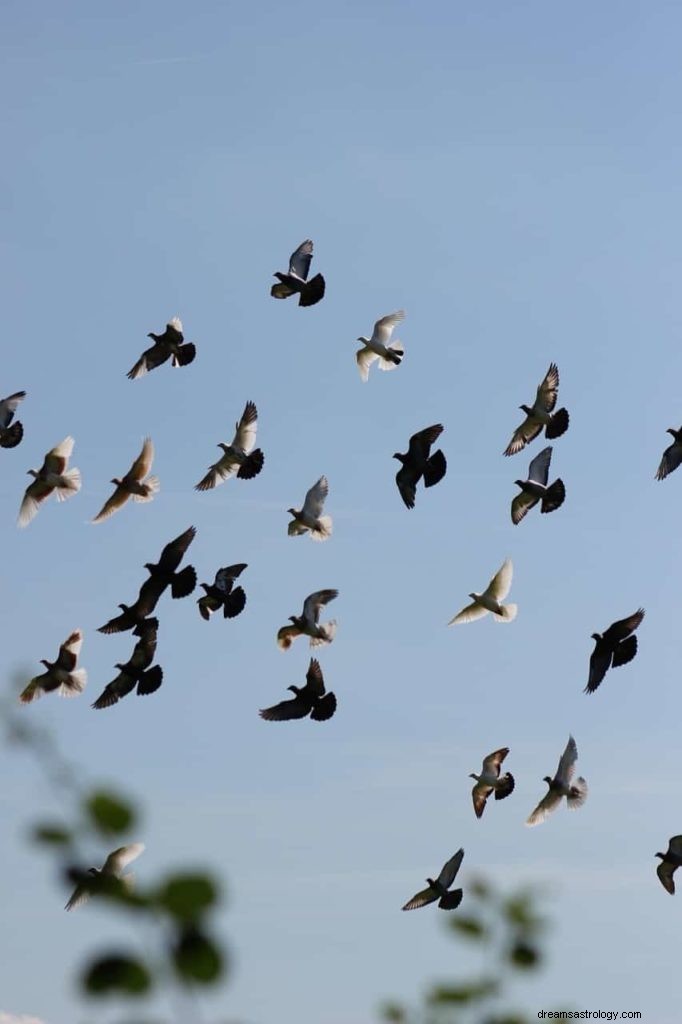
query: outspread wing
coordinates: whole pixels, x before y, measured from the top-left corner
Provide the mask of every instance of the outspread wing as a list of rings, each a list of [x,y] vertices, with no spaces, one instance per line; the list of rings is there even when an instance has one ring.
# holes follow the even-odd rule
[[[437,880],[441,885],[447,889],[451,886],[459,870],[464,854],[463,848],[460,848],[444,865],[439,875]]]
[[[324,506],[324,502],[328,495],[328,482],[326,477],[322,476],[306,493],[303,509],[303,514],[317,520],[322,513]]]
[[[444,429],[442,424],[434,424],[417,432],[410,437],[408,452],[410,458],[421,461],[427,459],[430,451],[431,446],[437,439]]]
[[[21,391],[11,395],[0,401],[0,428],[6,428],[12,421],[15,411],[26,396],[26,391]]]
[[[511,588],[513,573],[513,564],[511,559],[506,559],[502,566],[491,580],[486,588],[485,595],[499,602],[506,598]]]
[[[146,846],[142,843],[134,843],[118,848],[109,854],[102,868],[102,872],[108,874],[112,874],[118,877],[126,866],[137,858],[144,850]]]
[[[439,897],[437,892],[429,886],[429,887],[415,894],[402,908],[403,911],[407,911],[420,908],[438,900]]]
[[[485,808],[487,800],[493,790],[492,787],[477,781],[472,790],[472,797],[474,809],[477,818],[481,818]]]
[[[371,365],[379,358],[378,354],[368,347],[365,346],[356,352],[356,360],[362,381],[367,382]]]
[[[595,641],[595,647],[590,657],[589,668],[588,682],[584,692],[589,693],[593,692],[598,688],[611,664],[613,653],[612,645],[607,642],[603,636],[602,638]]]
[[[655,477],[658,480],[663,480],[679,466],[682,461],[682,445],[675,440],[664,452]]]
[[[319,698],[323,697],[325,693],[325,689],[322,671],[317,659],[311,658],[308,670],[306,676],[306,690],[312,698]]]
[[[258,417],[256,405],[251,401],[247,401],[244,411],[240,420],[236,425],[236,432],[231,447],[240,449],[247,454],[251,452],[255,446],[257,430],[257,419]]]
[[[526,416],[525,420],[515,430],[511,440],[504,452],[504,456],[509,456],[517,453],[540,434],[542,429],[542,424],[531,416]]]
[[[639,608],[636,612],[624,619],[616,621],[608,628],[604,634],[604,638],[613,643],[624,640],[639,627],[644,617],[645,613],[643,608]]]
[[[214,586],[218,588],[223,594],[228,594],[232,588],[231,586],[233,581],[240,576],[243,571],[249,566],[245,563],[240,563],[227,567],[223,567],[217,571],[215,578]]]
[[[682,835],[678,835],[670,838],[667,853],[682,858]]]
[[[174,572],[177,568],[194,538],[196,534],[196,527],[190,526],[187,530],[165,546],[161,554],[158,565],[166,572]]]
[[[297,626],[290,624],[280,628],[277,633],[276,640],[279,647],[283,650],[287,650],[291,647],[293,640],[302,635],[300,630]]]
[[[68,461],[73,451],[75,442],[73,437],[69,436],[52,449],[46,454],[41,472],[58,474],[62,474],[68,465]]]
[[[545,821],[548,816],[558,807],[561,801],[561,795],[555,791],[549,790],[545,797],[541,800],[526,821],[526,825],[531,827],[539,824]]]
[[[482,618],[489,613],[487,609],[476,602],[473,602],[466,606],[449,621],[448,625],[455,624],[460,624],[472,622]]]
[[[552,447],[548,446],[535,456],[530,463],[528,478],[529,480],[540,484],[546,486],[547,484],[552,453]]]
[[[134,462],[125,477],[140,483],[150,472],[154,457],[154,447],[151,438],[147,437],[144,441],[140,454]]]
[[[398,489],[405,506],[409,509],[414,508],[416,499],[416,485],[421,475],[408,461],[401,466],[395,478]]]
[[[371,340],[387,346],[390,341],[393,331],[396,325],[404,320],[406,314],[402,309],[391,314],[385,316],[376,321]]]
[[[127,502],[130,496],[128,492],[123,487],[117,486],[113,493],[107,500],[98,513],[92,520],[92,523],[96,523],[101,522],[109,518]]]
[[[674,873],[676,869],[676,866],[667,861],[661,861],[656,868],[657,875],[663,886],[669,894],[674,895],[675,893]]]
[[[305,718],[311,712],[311,702],[299,693],[294,699],[283,701],[276,705],[259,711],[260,717],[269,721],[281,721]]]
[[[524,491],[522,491],[513,498],[511,506],[511,517],[513,525],[518,525],[525,517],[530,510],[535,507],[540,499],[531,495]]]
[[[305,599],[302,614],[302,618],[309,622],[318,623],[322,607],[326,605],[338,596],[338,590],[334,589],[326,589],[312,593]]]
[[[573,737],[570,735],[565,749],[560,759],[555,777],[555,781],[559,782],[564,786],[568,786],[573,777],[578,756],[577,747]]]
[[[498,777],[501,765],[509,753],[509,748],[501,748],[486,756],[483,761],[482,766],[482,774],[493,774]]]
[[[536,395],[536,405],[547,413],[551,413],[554,409],[557,401],[559,384],[559,373],[557,365],[552,362],[545,377],[538,387]]]
[[[313,240],[307,239],[292,253],[289,263],[289,273],[294,275],[303,280],[307,280],[313,253]]]
[[[135,675],[130,676],[126,673],[121,671],[114,680],[113,680],[106,686],[101,694],[91,706],[94,709],[99,710],[114,706],[118,701],[129,694],[135,686]]]
[[[66,671],[72,671],[75,667],[82,647],[83,639],[83,633],[80,629],[73,631],[60,647],[56,665]]]

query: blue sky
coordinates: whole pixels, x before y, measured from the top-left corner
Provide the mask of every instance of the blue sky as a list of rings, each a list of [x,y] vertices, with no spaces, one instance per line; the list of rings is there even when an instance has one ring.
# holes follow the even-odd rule
[[[24,713],[51,727],[90,781],[110,781],[138,795],[144,810],[140,879],[185,862],[213,868],[227,877],[227,903],[219,925],[233,953],[232,983],[205,1013],[255,1024],[370,1024],[383,997],[415,998],[427,981],[467,966],[435,910],[402,915],[399,907],[461,844],[463,885],[479,871],[501,884],[546,882],[552,927],[548,970],[518,998],[534,1011],[558,1005],[642,1010],[648,1024],[676,1019],[679,906],[656,881],[654,852],[682,828],[676,812],[680,712],[678,542],[682,473],[654,482],[667,426],[680,426],[682,149],[679,138],[681,12],[677,4],[349,4],[345,6],[151,3],[8,4],[2,22],[4,335],[0,396],[25,388],[23,445],[1,453],[4,669],[33,671],[79,626],[89,689],[77,702],[47,698]],[[6,758],[0,791],[5,840],[0,1010],[54,1024],[121,1019],[114,1010],[84,1009],[75,997],[74,970],[87,949],[131,936],[127,923],[93,906],[67,918],[52,866],[24,840],[28,823],[53,808],[54,796],[24,757]],[[192,522],[199,530],[189,557],[204,581],[221,565],[245,560],[246,611],[233,622],[202,622],[193,599],[161,602],[158,656],[166,674],[159,694],[97,714],[88,707],[132,649],[130,634],[105,638],[95,630],[138,591],[144,564]],[[508,507],[529,459],[500,455],[550,361],[557,361],[571,429],[556,442],[552,469],[567,485],[563,509],[512,527]],[[304,676],[310,653],[301,640],[283,655],[274,634],[312,589],[337,587],[338,638],[319,657],[340,709],[330,723],[265,724],[256,713]],[[68,433],[85,483],[73,502],[46,505],[25,532],[13,525],[30,467]],[[249,398],[257,403],[265,469],[253,482],[232,481],[204,496],[192,491]],[[408,513],[399,499],[392,456],[415,430],[440,421],[449,474]],[[591,796],[576,816],[562,810],[537,830],[523,827],[571,731]],[[592,634],[644,605],[638,658],[584,697]],[[150,433],[162,490],[152,505],[127,507],[102,526],[86,525]],[[355,341],[379,316],[405,307],[403,366],[361,384],[354,362]],[[269,299],[271,275],[306,236],[315,239],[314,268],[328,280],[325,300],[310,310]],[[451,630],[444,625],[510,555],[519,619],[506,630],[486,621]],[[199,354],[191,367],[125,380],[151,332],[178,313]],[[518,785],[512,797],[475,820],[467,776],[488,752],[504,744]],[[286,537],[286,512],[324,472],[335,534],[324,546]]]

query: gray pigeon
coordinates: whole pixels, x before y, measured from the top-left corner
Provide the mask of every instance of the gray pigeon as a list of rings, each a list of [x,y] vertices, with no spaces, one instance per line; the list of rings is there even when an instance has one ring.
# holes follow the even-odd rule
[[[563,797],[566,797],[568,809],[576,809],[582,806],[587,798],[588,790],[586,781],[582,776],[572,782],[578,755],[575,740],[570,735],[567,745],[562,755],[554,779],[548,776],[543,778],[549,787],[547,794],[538,804],[525,823],[531,827],[541,823],[559,806]]]
[[[675,893],[674,874],[677,868],[682,866],[682,835],[672,837],[669,841],[668,848],[665,854],[658,852],[654,855],[662,860],[657,867],[657,875],[663,886],[669,894],[674,895]]]
[[[544,427],[546,439],[556,439],[567,430],[569,423],[569,416],[565,407],[554,412],[558,396],[559,372],[555,363],[551,363],[547,373],[537,389],[535,401],[532,407],[523,404],[519,407],[526,414],[526,418],[516,430],[504,454],[510,456],[520,451],[531,441],[539,435]]]
[[[20,391],[0,400],[0,447],[7,448],[12,448],[17,446],[23,438],[23,426],[20,421],[12,422],[16,409],[26,396],[26,391]]]
[[[565,488],[562,480],[558,478],[549,487],[547,483],[552,452],[552,447],[548,446],[539,453],[530,463],[527,481],[515,480],[516,485],[521,488],[521,492],[513,499],[511,507],[511,517],[514,525],[518,525],[530,510],[541,501],[541,513],[548,513],[557,509],[563,504],[565,497]]]
[[[206,591],[197,601],[202,618],[208,621],[213,613],[217,611],[222,607],[224,618],[232,618],[241,613],[246,603],[246,594],[241,586],[234,587],[234,582],[248,566],[245,562],[219,569],[216,574],[214,583],[210,585],[205,583],[199,585]]]
[[[463,889],[448,891],[453,883],[461,864],[465,851],[461,848],[445,864],[436,880],[427,877],[428,888],[416,893],[401,909],[405,911],[420,908],[436,901],[441,909],[452,910],[459,906],[463,895]]]
[[[338,596],[338,589],[325,589],[311,594],[305,599],[301,616],[289,616],[292,625],[285,625],[279,629],[276,638],[278,646],[283,650],[289,649],[296,638],[303,635],[310,637],[310,647],[331,643],[335,636],[337,625],[335,619],[323,624],[319,623],[321,609]]]
[[[308,238],[291,254],[288,273],[274,272],[279,283],[272,286],[270,294],[273,298],[284,299],[299,293],[299,306],[312,306],[321,300],[325,293],[325,281],[322,275],[318,274],[310,280],[307,280],[313,253],[313,242]]]

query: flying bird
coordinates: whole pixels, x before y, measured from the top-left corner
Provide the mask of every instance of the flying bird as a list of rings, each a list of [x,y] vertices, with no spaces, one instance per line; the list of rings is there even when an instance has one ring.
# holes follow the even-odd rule
[[[559,806],[563,797],[566,797],[568,809],[576,809],[582,806],[587,798],[588,790],[586,781],[583,777],[579,777],[572,783],[578,754],[575,740],[570,736],[559,762],[554,778],[547,776],[543,779],[549,787],[547,794],[539,803],[527,820],[525,824],[531,827],[541,823]]]
[[[590,658],[588,684],[583,692],[592,693],[598,688],[609,668],[621,666],[631,661],[637,653],[638,642],[634,632],[640,625],[645,615],[644,609],[641,608],[627,618],[614,622],[603,634],[595,633],[591,635],[595,642],[595,647]]]
[[[87,674],[85,670],[76,668],[83,640],[83,632],[78,629],[71,633],[60,647],[57,659],[53,662],[43,659],[39,662],[47,668],[45,672],[33,678],[21,693],[19,699],[21,703],[28,704],[38,699],[45,693],[56,692],[63,697],[74,697],[83,692],[87,681]]]
[[[449,890],[459,870],[465,851],[461,848],[445,864],[436,880],[427,877],[428,888],[416,893],[401,909],[405,911],[420,908],[436,901],[441,909],[450,910],[457,908],[462,900],[463,893],[462,889]]]
[[[318,274],[310,280],[307,280],[311,262],[313,257],[313,242],[309,239],[302,242],[290,257],[288,273],[274,272],[279,283],[273,285],[270,292],[271,296],[278,299],[284,299],[299,293],[299,306],[312,306],[321,300],[325,293],[325,281],[322,275]]]
[[[335,619],[323,624],[319,624],[321,609],[338,596],[338,591],[334,589],[325,589],[311,594],[305,599],[301,616],[289,616],[292,625],[286,625],[279,629],[277,636],[277,644],[283,650],[287,650],[297,636],[306,635],[310,637],[310,646],[313,647],[333,642],[337,625]]]
[[[113,478],[110,482],[116,485],[115,491],[92,521],[98,523],[110,517],[132,497],[133,501],[142,502],[151,501],[159,489],[159,480],[157,476],[148,476],[151,468],[154,456],[154,448],[151,438],[145,438],[141,452],[128,471],[121,479]]]
[[[485,616],[488,612],[492,613],[495,621],[502,622],[511,622],[517,617],[517,605],[512,603],[506,605],[501,603],[510,591],[513,573],[513,565],[510,559],[507,559],[489,583],[485,591],[481,594],[473,592],[468,595],[473,599],[472,603],[464,608],[455,616],[451,619],[448,625],[472,622]]]
[[[361,336],[356,339],[363,343],[363,347],[356,352],[356,359],[361,378],[365,383],[368,379],[370,366],[378,359],[380,369],[386,371],[394,369],[401,364],[404,353],[403,344],[398,340],[391,342],[391,338],[396,325],[404,320],[406,314],[402,309],[383,317],[375,322],[371,339]]]
[[[27,473],[35,478],[26,490],[20,508],[17,525],[24,528],[36,515],[41,504],[54,492],[58,501],[63,501],[71,497],[81,489],[81,476],[78,468],[66,469],[75,443],[73,437],[67,437],[46,454],[42,466],[38,471],[31,469]]]
[[[231,444],[218,443],[224,454],[219,461],[209,467],[209,471],[196,486],[195,491],[209,491],[236,474],[237,478],[250,480],[259,474],[265,461],[261,448],[254,449],[256,438],[258,413],[254,403],[248,400],[241,418],[235,425],[235,434]]]
[[[558,477],[549,487],[547,483],[552,452],[552,447],[548,446],[535,456],[530,464],[527,481],[515,480],[516,485],[521,488],[521,493],[514,497],[511,507],[511,517],[514,525],[518,525],[530,509],[541,501],[541,513],[548,513],[557,509],[563,504],[565,497],[565,488],[562,480]]]
[[[194,359],[196,354],[195,344],[184,342],[183,327],[180,318],[176,317],[169,321],[163,334],[158,335],[151,332],[146,336],[153,339],[153,345],[145,351],[127,374],[128,379],[135,380],[163,364],[171,357],[173,367],[189,365]]]
[[[128,663],[116,663],[115,667],[119,669],[119,675],[106,686],[103,692],[91,706],[96,710],[111,707],[128,694],[137,686],[137,695],[147,695],[154,692],[160,687],[163,677],[162,669],[157,665],[150,668],[155,655],[157,645],[158,619],[149,617],[137,626],[135,632],[140,638],[136,644]]]
[[[508,772],[500,777],[500,769],[502,764],[509,752],[509,748],[502,748],[490,754],[483,760],[481,774],[470,773],[469,777],[477,781],[472,790],[472,796],[475,813],[478,818],[482,817],[488,797],[494,792],[496,800],[504,799],[513,792],[515,785],[514,777]]]
[[[123,875],[124,868],[137,858],[145,849],[145,845],[141,843],[134,843],[117,849],[110,853],[100,869],[90,868],[83,876],[65,906],[66,911],[70,911],[83,904],[87,901],[92,893],[97,891],[97,884],[94,879],[101,879],[105,882],[110,879],[120,879],[129,884],[132,875]]]
[[[559,384],[559,372],[555,363],[551,363],[545,377],[538,387],[535,400],[532,407],[522,404],[519,408],[526,414],[526,418],[516,430],[504,454],[510,456],[520,451],[545,428],[545,437],[549,440],[558,438],[567,430],[569,423],[569,415],[565,407],[554,412],[557,401]]]
[[[657,867],[656,872],[661,883],[669,894],[674,895],[675,891],[674,874],[677,868],[682,865],[682,835],[672,837],[669,841],[668,848],[665,854],[658,852],[654,855],[662,860]]]
[[[246,604],[246,594],[241,586],[234,587],[234,582],[247,567],[246,562],[219,569],[216,574],[214,583],[210,585],[205,583],[200,584],[206,593],[197,600],[201,616],[208,621],[212,614],[222,607],[224,618],[232,618],[240,614]]]
[[[331,517],[327,515],[322,515],[325,501],[328,495],[328,480],[324,475],[307,491],[302,509],[288,508],[288,512],[294,519],[289,523],[287,531],[289,536],[295,536],[309,533],[313,540],[323,541],[331,537],[333,524]]]
[[[312,658],[306,676],[306,685],[301,688],[293,685],[287,689],[295,694],[293,699],[283,701],[272,707],[260,710],[259,714],[264,719],[270,721],[281,721],[299,719],[310,716],[314,721],[325,721],[331,718],[336,710],[337,704],[334,692],[326,692],[322,672],[317,659]]]
[[[400,461],[402,465],[395,478],[402,499],[408,509],[412,509],[415,504],[417,483],[423,476],[425,488],[436,484],[444,477],[447,467],[445,456],[440,449],[431,456],[430,449],[445,428],[440,424],[435,424],[418,432],[411,436],[407,453],[394,453],[392,457]]]
[[[665,449],[655,477],[658,480],[663,480],[679,466],[682,461],[682,426],[680,429],[668,428],[666,432],[672,435],[673,439],[673,443]]]
[[[16,447],[22,439],[24,431],[22,423],[18,421],[12,422],[17,408],[26,396],[26,391],[20,391],[0,400],[0,447],[7,448]]]

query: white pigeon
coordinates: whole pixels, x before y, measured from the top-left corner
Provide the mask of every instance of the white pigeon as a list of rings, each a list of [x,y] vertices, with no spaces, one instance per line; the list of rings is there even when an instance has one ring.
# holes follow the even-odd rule
[[[332,520],[330,516],[321,514],[328,494],[328,480],[323,476],[307,491],[302,509],[288,508],[288,513],[293,516],[293,520],[288,524],[288,536],[297,536],[308,532],[314,541],[324,541],[332,535]]]
[[[81,487],[81,477],[78,468],[66,469],[75,443],[73,437],[67,437],[46,454],[40,470],[29,470],[28,474],[35,478],[25,491],[18,517],[18,525],[23,528],[35,517],[42,502],[54,492],[58,501],[63,501],[77,493]]]
[[[576,809],[582,806],[587,799],[588,787],[585,779],[581,777],[572,782],[578,755],[575,740],[570,735],[565,750],[560,759],[556,774],[553,778],[546,776],[543,780],[549,785],[549,790],[526,821],[526,825],[531,827],[541,823],[559,806],[563,797],[566,797],[568,809]]]
[[[361,378],[365,383],[368,379],[369,369],[374,361],[379,360],[379,369],[386,371],[391,370],[400,365],[404,354],[404,349],[400,341],[391,342],[391,336],[396,325],[405,319],[405,313],[402,309],[376,321],[371,338],[360,336],[357,340],[363,343],[363,348],[357,351],[356,358]]]
[[[293,642],[298,636],[305,635],[310,636],[310,646],[313,647],[333,642],[337,626],[335,619],[320,625],[319,620],[322,607],[338,596],[338,591],[334,589],[325,589],[311,594],[305,599],[301,616],[289,616],[291,624],[279,628],[277,635],[277,644],[281,649],[286,650],[290,648]]]
[[[506,605],[501,603],[510,591],[513,573],[513,565],[510,559],[507,559],[489,583],[485,591],[481,594],[473,592],[468,595],[472,598],[472,602],[451,619],[448,625],[472,622],[485,616],[488,612],[492,613],[494,620],[500,622],[510,622],[515,619],[518,611],[516,604],[511,603]]]
[[[123,871],[126,866],[137,858],[144,850],[146,846],[142,843],[134,843],[119,848],[110,853],[103,864],[101,869],[91,868],[86,873],[94,878],[105,877],[121,879],[129,885],[132,880],[132,875],[123,876]],[[87,902],[91,894],[91,889],[86,882],[77,885],[74,891],[66,904],[65,909],[69,911]]]
[[[211,489],[235,475],[241,479],[251,479],[260,473],[265,458],[260,448],[254,449],[256,439],[258,414],[254,403],[248,400],[241,418],[235,425],[235,435],[230,445],[222,442],[218,444],[224,454],[218,462],[210,466],[208,472],[196,486],[194,490],[203,491]]]

